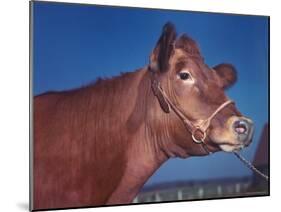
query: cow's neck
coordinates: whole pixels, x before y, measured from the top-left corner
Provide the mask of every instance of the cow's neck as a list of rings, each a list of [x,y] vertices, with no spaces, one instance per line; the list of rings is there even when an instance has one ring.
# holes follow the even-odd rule
[[[128,122],[129,131],[134,134],[129,147],[126,153],[127,157],[127,162],[124,174],[119,184],[106,203],[109,204],[130,203],[134,198],[145,183],[154,172],[167,160],[171,157],[180,156],[187,157],[186,153],[179,148],[179,147],[169,140],[169,136],[168,133],[163,132],[163,127],[158,125],[153,120],[160,120],[163,116],[163,112],[159,106],[157,100],[151,91],[149,75],[145,71],[147,70],[143,70],[138,73],[143,75],[143,76],[139,83],[139,90],[137,102],[135,104],[135,108]],[[164,119],[162,124],[166,124]]]
[[[121,181],[116,189],[111,196],[107,202],[107,204],[117,204],[122,203],[122,204],[131,202],[145,183],[149,178],[161,165],[163,163],[168,159],[166,155],[161,152],[159,152],[153,148],[153,146],[149,144],[149,141],[145,139],[141,134],[132,141],[134,143],[130,147],[127,152],[127,161],[126,168]]]

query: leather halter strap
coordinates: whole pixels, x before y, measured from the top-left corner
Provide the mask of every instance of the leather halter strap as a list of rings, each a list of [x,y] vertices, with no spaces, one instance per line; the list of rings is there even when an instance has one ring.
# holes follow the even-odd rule
[[[160,85],[160,84],[161,83],[154,78],[152,80],[152,89],[154,94],[158,99],[163,110],[167,113],[169,113],[171,108],[174,111],[177,116],[181,119],[184,124],[185,128],[191,133],[192,139],[196,144],[201,144],[204,149],[208,154],[212,153],[207,147],[205,143],[206,136],[206,132],[210,125],[211,121],[216,115],[217,114],[228,105],[230,104],[234,104],[233,100],[228,100],[222,104],[206,119],[200,124],[198,125],[194,125],[186,116],[169,98],[165,92]]]

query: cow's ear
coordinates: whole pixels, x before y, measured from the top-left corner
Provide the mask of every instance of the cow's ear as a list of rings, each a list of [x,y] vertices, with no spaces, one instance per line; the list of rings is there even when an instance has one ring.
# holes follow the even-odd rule
[[[169,22],[164,25],[162,33],[151,55],[150,56],[150,62],[149,67],[151,71],[156,72],[166,72],[169,68],[169,60],[174,48],[174,42],[176,38],[176,31],[174,25]]]
[[[237,80],[237,74],[236,70],[234,66],[230,64],[220,64],[213,67],[213,68],[215,72],[218,77],[219,85],[224,89],[226,89],[232,86]]]

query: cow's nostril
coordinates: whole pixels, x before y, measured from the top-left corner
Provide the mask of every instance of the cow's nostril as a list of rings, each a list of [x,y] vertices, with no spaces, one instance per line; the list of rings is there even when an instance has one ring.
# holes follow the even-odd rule
[[[234,129],[236,133],[241,134],[246,134],[248,131],[248,123],[246,121],[242,120],[237,120],[239,121],[235,121],[234,124]]]

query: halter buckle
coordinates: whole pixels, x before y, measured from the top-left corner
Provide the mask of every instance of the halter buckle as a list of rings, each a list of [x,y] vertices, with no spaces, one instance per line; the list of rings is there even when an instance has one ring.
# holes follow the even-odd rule
[[[192,133],[192,138],[195,143],[200,144],[204,143],[204,141],[206,137],[206,132],[201,129],[202,128],[197,127],[196,128]],[[197,135],[201,135],[200,137]]]

